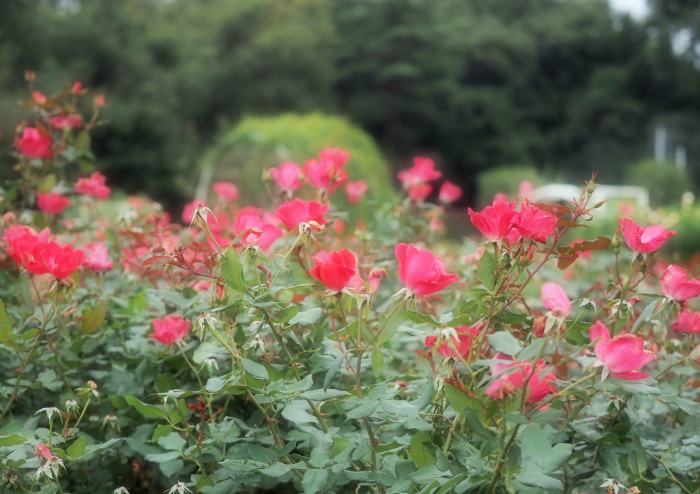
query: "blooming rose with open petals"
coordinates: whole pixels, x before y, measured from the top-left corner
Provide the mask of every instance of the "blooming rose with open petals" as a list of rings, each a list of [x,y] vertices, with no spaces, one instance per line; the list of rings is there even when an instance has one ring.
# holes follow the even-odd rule
[[[498,352],[493,359],[513,361],[509,364],[498,362],[490,366],[491,374],[496,378],[486,389],[486,395],[493,399],[503,399],[506,395],[514,393],[516,389],[522,387],[529,377],[526,403],[530,404],[539,402],[549,394],[553,392],[556,388],[553,382],[557,379],[553,371],[541,376],[541,372],[545,367],[544,360],[539,360],[534,367],[531,362],[514,362],[512,357]]]
[[[52,140],[50,136],[42,134],[37,128],[31,127],[25,127],[21,138],[15,138],[15,144],[20,153],[30,158],[36,158],[38,159],[52,156]]]
[[[571,304],[569,298],[563,288],[559,284],[552,282],[546,282],[541,289],[541,298],[544,306],[556,317],[565,317],[571,312]]]
[[[320,281],[330,290],[335,291],[339,291],[348,286],[353,279],[357,278],[357,261],[355,255],[347,249],[329,252],[322,251],[313,256],[314,266],[308,273]]]
[[[75,249],[70,245],[62,246],[54,241],[49,241],[48,243],[40,244],[32,250],[32,259],[26,261],[25,266],[30,273],[37,274],[44,274],[49,273],[59,280],[66,278],[75,272],[82,264],[85,257],[85,252],[80,249]]]
[[[402,170],[398,173],[398,178],[404,187],[408,189],[413,185],[429,182],[437,179],[441,177],[442,173],[434,169],[434,161],[431,159],[423,157],[415,157],[413,168]]]
[[[695,312],[688,310],[681,310],[678,314],[678,319],[671,324],[674,331],[684,333],[700,334],[700,312]]]
[[[267,252],[271,246],[277,239],[283,235],[282,230],[272,224],[266,223],[257,215],[246,214],[235,219],[233,228],[236,235],[248,231],[241,237],[241,241],[246,247],[259,246],[263,251]]]
[[[219,197],[232,201],[237,201],[239,198],[239,193],[236,185],[230,182],[215,182],[212,187],[214,191]]]
[[[444,358],[453,358],[457,359],[459,354],[460,358],[464,358],[468,355],[473,343],[480,333],[478,327],[461,326],[456,328],[448,328],[448,330],[442,332],[444,337],[441,343],[437,348],[438,353]],[[427,347],[434,348],[439,338],[436,336],[429,336],[424,339]]]
[[[513,224],[514,220],[518,214],[515,210],[515,202],[507,202],[503,200],[497,199],[492,206],[485,207],[483,211],[479,213],[474,212],[471,208],[467,208],[471,220],[475,227],[492,242],[502,239],[507,238],[513,228]]]
[[[445,181],[441,186],[439,192],[439,200],[444,203],[451,203],[456,201],[460,198],[462,194],[462,190],[459,186],[455,185],[448,181]]]
[[[66,207],[70,204],[69,198],[57,193],[37,193],[37,205],[41,211],[50,214],[59,214]]]
[[[522,237],[527,238],[536,242],[544,243],[553,232],[556,226],[557,220],[555,216],[550,213],[543,210],[532,204],[523,204],[520,212],[515,218],[513,226],[516,228]]]
[[[33,228],[25,225],[11,225],[5,231],[2,238],[2,245],[8,254],[18,265],[26,267],[26,262],[33,259],[34,251],[38,246],[48,243],[50,235],[50,230],[46,227],[38,234]]]
[[[323,216],[327,212],[329,206],[315,201],[304,201],[300,199],[295,199],[292,201],[287,201],[280,205],[275,212],[288,230],[293,231],[302,223],[309,223],[313,222],[321,226],[329,223]],[[315,229],[320,229],[315,227],[311,226]]]
[[[85,250],[87,251],[87,256],[84,262],[84,265],[91,270],[97,272],[107,271],[113,268],[113,263],[110,261],[107,247],[103,244],[99,243],[92,243],[85,246]]]
[[[661,278],[662,291],[665,296],[672,298],[678,302],[683,304],[690,299],[700,295],[700,279],[696,278],[688,280],[686,270],[676,265],[670,265],[663,274]]]
[[[419,297],[436,293],[459,279],[459,275],[447,273],[443,262],[428,250],[418,249],[411,244],[400,243],[396,246],[395,251],[399,266],[399,276],[402,283],[410,292]]]
[[[355,204],[362,197],[363,197],[368,190],[367,184],[363,180],[359,180],[355,182],[350,182],[350,181],[345,184],[345,190],[348,196],[348,202],[351,204]]]
[[[176,342],[183,338],[189,331],[190,327],[190,321],[185,320],[181,315],[165,315],[162,320],[160,319],[154,319],[152,322],[155,332],[149,335],[151,337],[163,344],[171,344]]]
[[[301,168],[298,164],[291,162],[284,162],[277,168],[270,168],[270,174],[276,181],[280,189],[284,190],[289,194],[298,189],[302,186],[302,182],[303,174]]]
[[[322,150],[318,153],[318,157],[322,160],[331,161],[336,167],[341,168],[345,166],[350,157],[350,153],[349,152],[336,147],[337,148],[327,148]]]
[[[110,196],[111,189],[105,185],[107,178],[98,172],[94,172],[89,178],[80,178],[75,185],[75,189],[79,194],[96,197],[100,199],[106,199]]]
[[[312,160],[305,161],[304,168],[304,172],[307,182],[311,183],[314,188],[332,193],[341,185],[346,182],[348,177],[346,172],[334,162],[330,160]]]
[[[648,253],[656,251],[670,237],[676,234],[676,231],[667,231],[662,225],[654,225],[644,228],[638,225],[632,220],[628,218],[621,218],[619,221],[620,230],[629,248],[637,252],[644,253]]]
[[[637,370],[654,359],[654,353],[644,349],[644,340],[636,335],[628,334],[621,334],[611,339],[609,329],[598,320],[589,330],[591,341],[594,342],[593,348],[600,365],[604,365],[604,378],[609,373],[612,377],[625,380],[637,380],[650,376]]]

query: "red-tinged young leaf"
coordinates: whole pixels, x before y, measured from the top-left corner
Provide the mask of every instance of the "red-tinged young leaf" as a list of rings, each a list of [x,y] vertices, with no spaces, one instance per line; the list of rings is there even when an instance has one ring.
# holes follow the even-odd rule
[[[563,256],[559,258],[557,262],[557,266],[560,270],[564,270],[570,266],[577,260],[579,256],[577,255],[569,255],[567,256]]]
[[[535,206],[540,209],[554,215],[557,219],[566,214],[571,214],[571,209],[567,206],[558,204],[554,204],[536,203]]]
[[[589,228],[589,226],[588,225],[580,224],[570,220],[558,220],[556,226],[559,227],[571,227],[569,228],[584,227]]]
[[[587,241],[577,242],[572,248],[573,253],[583,252],[591,250],[604,250],[608,248],[611,242],[610,238],[599,236],[596,240],[592,241]]]
[[[153,256],[143,261],[141,265],[145,266],[154,264],[161,265],[169,264],[173,257],[169,256],[165,256],[159,255],[157,256]]]

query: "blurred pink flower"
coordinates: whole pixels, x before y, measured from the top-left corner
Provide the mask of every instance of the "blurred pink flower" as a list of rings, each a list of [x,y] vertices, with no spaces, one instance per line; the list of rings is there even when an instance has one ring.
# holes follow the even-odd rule
[[[513,362],[508,364],[499,362],[491,365],[491,373],[496,379],[486,390],[486,394],[493,399],[503,399],[506,395],[514,393],[516,389],[523,386],[529,377],[528,392],[526,403],[530,404],[538,402],[557,389],[552,381],[557,380],[553,371],[542,376],[541,372],[545,367],[544,360],[539,360],[534,367],[531,362],[521,362],[513,361],[512,357],[498,352],[493,358],[500,360],[509,360]]]
[[[678,302],[683,304],[690,299],[700,295],[700,279],[696,278],[688,280],[686,270],[676,265],[669,265],[661,278],[662,291],[665,296],[672,298]]]
[[[429,182],[437,179],[441,177],[442,173],[434,169],[434,161],[431,159],[423,157],[415,157],[413,168],[402,170],[398,173],[398,178],[404,187],[405,188],[409,188],[413,185]]]
[[[569,298],[563,288],[559,284],[552,282],[546,282],[541,289],[541,298],[544,306],[556,317],[567,317],[571,310],[571,304]]]
[[[453,334],[445,332],[446,336],[437,348],[438,353],[444,358],[451,357],[457,359],[458,355],[462,358],[467,357],[474,341],[479,336],[479,331],[478,327],[460,326],[449,332]],[[434,348],[439,338],[436,336],[429,336],[424,339],[427,347]]]
[[[232,201],[237,201],[239,198],[239,193],[236,185],[230,182],[215,182],[212,187],[215,193],[221,198],[226,199]]]
[[[85,250],[87,251],[87,257],[84,262],[84,265],[91,270],[96,272],[107,271],[113,268],[113,263],[110,261],[107,247],[103,244],[99,243],[92,243],[85,246]]]
[[[69,198],[57,193],[37,193],[37,204],[40,210],[43,212],[51,214],[58,214],[70,204]]]
[[[441,186],[439,192],[439,200],[444,203],[451,203],[457,201],[461,197],[462,193],[462,189],[448,181],[445,181]]]
[[[296,230],[301,223],[315,223],[320,227],[312,227],[318,230],[322,226],[328,223],[324,216],[328,209],[328,205],[319,203],[315,201],[304,201],[300,199],[295,199],[292,201],[287,201],[278,207],[275,213],[284,224],[288,231]]]
[[[44,158],[52,156],[52,140],[50,136],[42,134],[37,128],[31,127],[25,127],[21,138],[15,138],[15,144],[20,153],[30,158]]]
[[[111,190],[108,186],[105,185],[107,178],[98,172],[94,172],[89,178],[80,178],[75,185],[75,189],[79,194],[96,197],[100,199],[105,199],[109,197]]]
[[[356,203],[359,199],[363,197],[368,190],[367,184],[363,180],[359,180],[355,182],[350,182],[350,181],[345,184],[345,190],[348,196],[348,203],[352,204]]]
[[[671,324],[674,331],[682,333],[700,334],[700,312],[695,312],[688,310],[683,310],[678,313],[678,319]]]
[[[398,260],[399,277],[403,285],[415,295],[420,297],[438,292],[459,279],[459,275],[447,273],[442,260],[438,258],[428,250],[419,250],[411,244],[400,243],[395,247],[395,254]]]
[[[523,237],[537,242],[544,243],[553,232],[556,227],[557,220],[555,216],[531,204],[522,204],[520,212],[515,219],[513,225]]]
[[[298,189],[302,186],[302,182],[303,174],[301,168],[298,164],[291,162],[284,162],[277,168],[271,168],[270,171],[271,176],[275,179],[280,189],[281,189],[290,193]]]

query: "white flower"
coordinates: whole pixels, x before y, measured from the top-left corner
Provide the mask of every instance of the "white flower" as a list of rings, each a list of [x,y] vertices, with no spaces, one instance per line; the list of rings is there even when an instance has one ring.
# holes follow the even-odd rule
[[[187,492],[191,492],[189,488],[183,483],[178,481],[175,485],[172,486],[168,492],[168,494],[173,494],[176,492],[179,494],[183,494]]]
[[[45,412],[49,421],[52,421],[53,414],[56,413],[62,421],[62,417],[61,413],[59,409],[55,407],[45,407],[35,412],[35,415]]]

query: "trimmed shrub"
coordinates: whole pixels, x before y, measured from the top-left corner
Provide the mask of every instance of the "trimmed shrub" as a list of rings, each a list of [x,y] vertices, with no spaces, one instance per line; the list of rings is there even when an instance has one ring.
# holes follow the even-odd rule
[[[651,206],[655,207],[679,203],[683,192],[692,191],[693,184],[686,170],[677,167],[670,163],[658,163],[653,160],[646,160],[634,164],[628,167],[625,174],[625,183],[631,185],[637,185],[645,187],[649,190]]]

